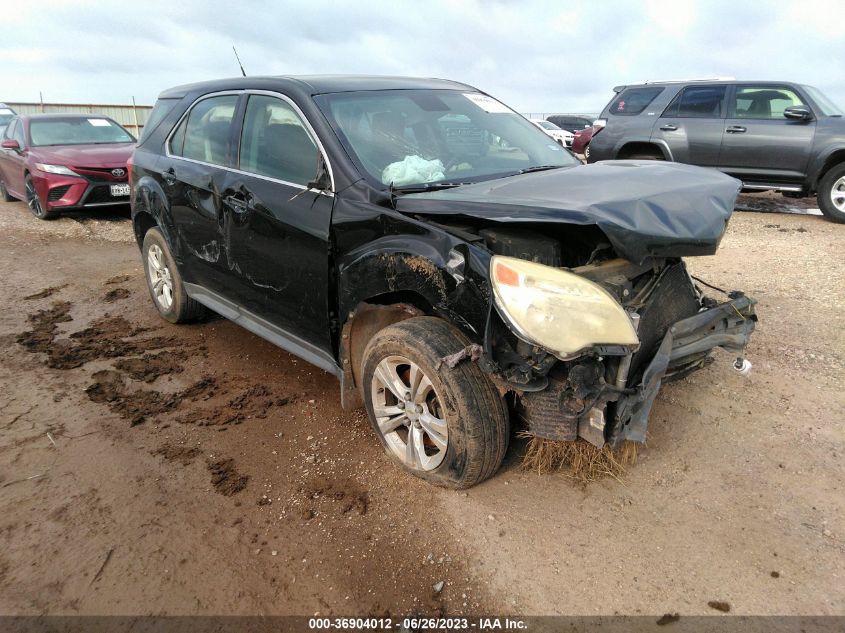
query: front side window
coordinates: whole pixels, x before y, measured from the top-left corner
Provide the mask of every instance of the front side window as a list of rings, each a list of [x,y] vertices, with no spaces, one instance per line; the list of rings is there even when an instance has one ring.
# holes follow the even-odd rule
[[[384,90],[325,94],[317,96],[315,100],[362,172],[380,185],[398,187],[438,183],[475,182],[514,174],[526,169],[567,167],[579,164],[576,159],[525,118],[489,96],[478,93],[453,90]]]
[[[33,146],[134,143],[134,137],[121,126],[108,118],[93,116],[53,117],[31,120],[29,127],[29,135]]]
[[[695,86],[686,88],[678,94],[661,116],[668,117],[691,118],[721,118],[723,114],[723,104],[727,86]]]
[[[265,95],[249,95],[240,145],[239,170],[269,177],[304,186],[315,179],[318,168],[319,150],[296,111],[285,100]]]
[[[204,99],[197,103],[179,126],[170,141],[170,150],[172,154],[189,159],[222,166],[227,166],[230,146],[231,127],[239,95],[222,95]]]
[[[757,87],[747,86],[745,87],[737,87],[734,108],[736,118],[760,119],[783,119],[783,112],[787,107],[804,105],[802,99],[792,90],[785,88]]]
[[[612,101],[609,110],[611,114],[618,115],[636,115],[641,113],[664,89],[660,87],[644,87],[642,88],[630,88],[625,90]]]

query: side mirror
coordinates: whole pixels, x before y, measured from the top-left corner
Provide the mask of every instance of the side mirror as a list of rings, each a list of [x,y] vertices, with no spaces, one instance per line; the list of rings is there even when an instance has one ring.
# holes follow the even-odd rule
[[[17,140],[10,139],[3,140],[1,145],[3,149],[9,149],[17,151],[20,151],[20,146]]]
[[[317,172],[313,180],[306,184],[307,188],[320,191],[331,191],[331,179],[325,162],[320,155],[318,162],[318,167]]]
[[[812,119],[812,114],[806,106],[799,105],[797,106],[791,106],[786,108],[783,113],[784,117],[790,119],[795,120],[808,121]]]

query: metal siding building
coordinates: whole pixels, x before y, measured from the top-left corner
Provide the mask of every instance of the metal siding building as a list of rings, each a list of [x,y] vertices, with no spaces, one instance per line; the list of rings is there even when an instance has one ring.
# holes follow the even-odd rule
[[[147,106],[88,104],[24,103],[5,102],[19,114],[57,113],[78,114],[95,114],[107,116],[123,126],[137,137],[148,119],[152,106]]]

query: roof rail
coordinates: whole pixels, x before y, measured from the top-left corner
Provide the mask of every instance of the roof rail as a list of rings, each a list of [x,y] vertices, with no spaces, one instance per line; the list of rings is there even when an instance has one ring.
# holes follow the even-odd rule
[[[714,77],[682,79],[666,80],[646,80],[641,83],[648,85],[649,84],[676,83],[701,82],[720,81],[733,81],[737,79],[732,76],[717,76]]]

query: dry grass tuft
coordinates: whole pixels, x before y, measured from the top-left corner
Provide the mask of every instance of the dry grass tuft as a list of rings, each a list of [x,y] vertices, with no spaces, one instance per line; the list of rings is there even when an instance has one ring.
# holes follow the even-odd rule
[[[607,445],[600,449],[581,439],[574,441],[557,441],[525,435],[530,438],[522,463],[523,468],[541,474],[552,472],[565,472],[569,476],[582,482],[593,481],[608,475],[620,481],[628,465],[636,463],[638,444],[626,440],[618,450],[611,450]]]

